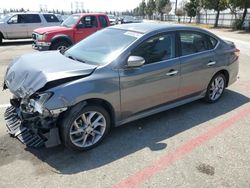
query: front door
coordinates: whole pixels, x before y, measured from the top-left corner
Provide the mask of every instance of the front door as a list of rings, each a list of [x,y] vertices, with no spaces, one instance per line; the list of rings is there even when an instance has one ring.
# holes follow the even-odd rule
[[[178,98],[178,93],[180,82],[179,74],[180,70],[180,65],[179,58],[176,58],[175,41],[176,38],[174,33],[165,33],[150,38],[143,42],[133,51],[132,50],[131,55],[136,56],[140,56],[145,59],[145,63],[142,67],[129,69],[124,69],[120,70],[121,103],[121,108],[123,113],[121,118],[127,118],[132,115],[157,106],[174,100]]]
[[[81,19],[76,27],[75,32],[75,42],[78,42],[90,35],[98,30],[98,23],[96,17],[97,16],[86,16]]]
[[[27,21],[23,15],[21,14],[15,14],[17,15],[13,15],[8,21],[6,25],[6,30],[7,36],[9,39],[13,39],[26,38],[28,37],[27,28]]]

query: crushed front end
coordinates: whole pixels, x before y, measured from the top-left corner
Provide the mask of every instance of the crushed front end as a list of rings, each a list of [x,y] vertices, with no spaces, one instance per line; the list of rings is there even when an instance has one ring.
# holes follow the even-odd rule
[[[15,137],[24,144],[28,146],[28,147],[32,147],[36,148],[44,146],[48,147],[52,147],[60,144],[60,140],[57,125],[57,120],[60,113],[66,109],[50,111],[43,107],[43,103],[53,94],[49,93],[43,93],[41,94],[35,94],[28,98],[20,99],[22,98],[14,98],[10,100],[11,106],[7,108],[5,114],[6,125],[8,129],[11,136]]]

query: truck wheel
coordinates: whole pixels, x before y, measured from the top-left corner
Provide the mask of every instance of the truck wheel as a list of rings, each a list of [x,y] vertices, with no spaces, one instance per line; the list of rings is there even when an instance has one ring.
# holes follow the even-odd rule
[[[53,45],[52,43],[51,50],[58,50],[63,51],[67,50],[69,46],[72,46],[66,41],[57,41],[59,42],[55,42]]]
[[[111,124],[110,117],[107,111],[103,107],[95,105],[84,106],[80,110],[78,105],[77,105],[71,109],[64,114],[61,122],[60,129],[60,135],[63,142],[65,146],[71,149],[81,151],[88,150],[93,148],[101,142],[110,130]]]
[[[0,46],[2,43],[3,38],[2,37],[0,33]]]

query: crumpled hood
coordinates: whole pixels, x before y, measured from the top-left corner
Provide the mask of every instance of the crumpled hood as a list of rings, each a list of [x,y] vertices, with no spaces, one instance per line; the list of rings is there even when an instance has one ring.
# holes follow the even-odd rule
[[[23,98],[28,97],[34,93],[38,90],[45,86],[46,83],[57,80],[74,77],[81,76],[85,76],[89,75],[94,71],[97,66],[87,64],[72,60],[68,58],[63,55],[58,51],[54,51],[50,52],[40,52],[24,55],[17,59],[12,62],[7,69],[5,77],[4,82],[9,89],[15,96]]]
[[[34,32],[40,34],[55,32],[61,32],[71,30],[71,28],[69,28],[62,26],[51,26],[49,27],[43,27],[35,29]]]

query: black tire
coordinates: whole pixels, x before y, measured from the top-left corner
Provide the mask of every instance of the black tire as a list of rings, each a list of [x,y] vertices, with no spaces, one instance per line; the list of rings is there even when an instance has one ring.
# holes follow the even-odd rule
[[[224,75],[225,74],[219,73],[215,75],[211,80],[207,88],[206,95],[204,98],[204,100],[208,103],[214,103],[218,101],[220,99],[224,92],[226,84],[226,79]],[[223,86],[221,94],[217,97],[219,98],[213,99],[212,100],[211,93],[211,89],[213,82],[218,78],[222,78],[224,83],[224,86]]]
[[[51,50],[62,50],[58,48],[63,47],[69,48],[71,45],[69,42],[65,41],[58,41],[54,43],[53,43],[51,47]]]
[[[61,125],[59,125],[60,134],[62,142],[66,147],[73,150],[82,151],[88,150],[93,148],[100,144],[102,140],[106,137],[110,130],[111,125],[110,116],[106,110],[102,107],[97,105],[87,105],[85,106],[81,105],[77,105],[70,109],[71,110],[66,111],[62,118],[61,123]],[[105,119],[106,123],[106,127],[104,132],[100,139],[94,144],[90,146],[86,147],[80,147],[76,145],[72,142],[70,132],[73,125],[73,122],[80,117],[83,113],[90,112],[90,111],[94,111],[102,114]],[[87,134],[85,130],[82,134],[83,138],[85,133],[86,134]]]
[[[0,45],[2,45],[3,36],[2,38],[1,34],[1,32],[0,35]]]

